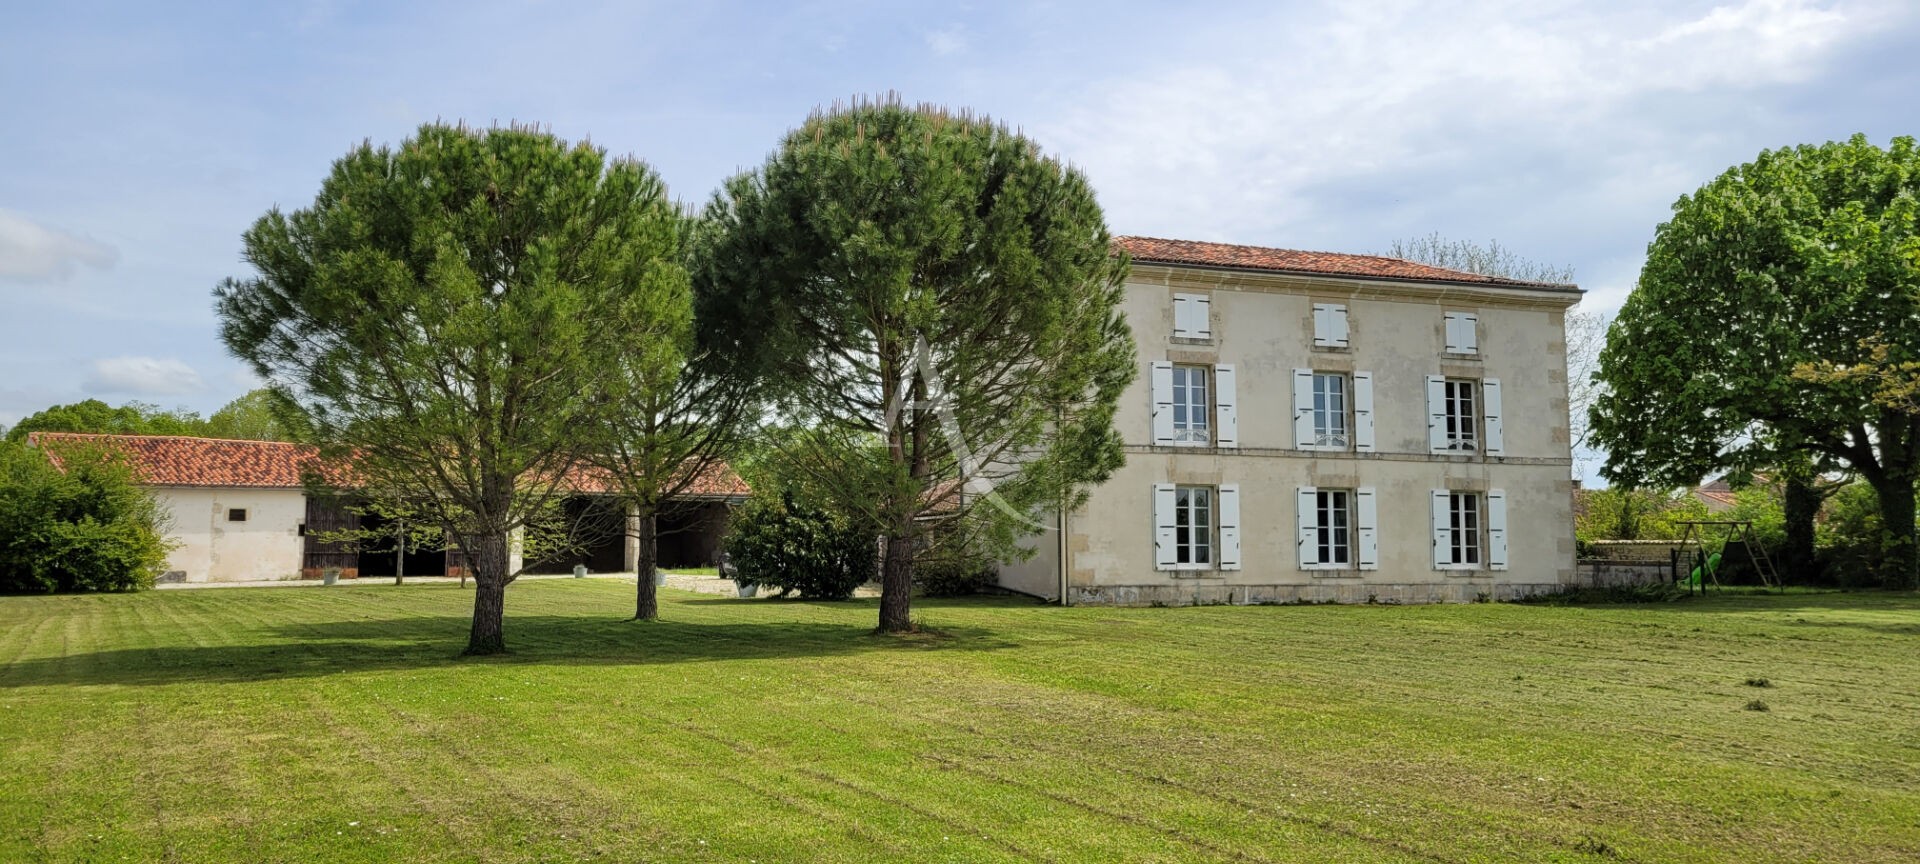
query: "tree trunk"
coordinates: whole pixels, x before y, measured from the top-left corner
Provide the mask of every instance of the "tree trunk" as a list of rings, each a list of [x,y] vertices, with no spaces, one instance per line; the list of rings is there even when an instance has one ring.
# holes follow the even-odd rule
[[[504,593],[507,583],[509,555],[509,537],[502,533],[473,537],[469,545],[471,562],[474,570],[475,594],[469,645],[464,653],[468,655],[483,655],[503,653],[506,649],[503,630],[504,608]]]
[[[651,508],[645,508],[637,518],[637,552],[636,556],[637,594],[635,620],[652,621],[658,619],[658,599],[654,576],[654,572],[657,567],[657,516]]]
[[[407,533],[405,521],[399,521],[400,528],[396,543],[396,566],[395,585],[402,585],[404,577]]]
[[[1815,548],[1815,521],[1823,500],[1821,494],[1814,484],[1810,466],[1802,470],[1788,470],[1784,479],[1783,498],[1784,538],[1782,581],[1807,584],[1815,580],[1817,566]]]
[[[1911,590],[1920,584],[1920,547],[1916,546],[1915,524],[1916,512],[1915,478],[1904,472],[1890,472],[1882,481],[1874,482],[1869,478],[1876,490],[1884,529],[1888,538],[1885,551],[1884,579],[1885,587],[1898,590]]]
[[[913,541],[909,532],[897,528],[886,536],[882,570],[882,593],[878,630],[884,633],[912,632],[913,627],[910,615],[912,576]]]

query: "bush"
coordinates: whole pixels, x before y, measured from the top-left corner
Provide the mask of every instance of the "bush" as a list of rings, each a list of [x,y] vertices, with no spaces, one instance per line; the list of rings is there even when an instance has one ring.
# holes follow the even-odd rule
[[[997,573],[992,563],[980,555],[963,552],[953,552],[930,556],[915,563],[913,573],[914,582],[923,595],[933,597],[951,597],[973,595],[997,584]]]
[[[1526,596],[1511,601],[1520,604],[1556,606],[1655,603],[1685,600],[1690,596],[1686,589],[1666,582],[1642,585],[1620,585],[1595,587],[1571,586],[1556,591]]]
[[[777,589],[782,596],[795,592],[812,599],[844,600],[875,574],[877,547],[875,534],[855,528],[849,520],[802,501],[789,492],[754,497],[733,519],[726,542],[730,561],[741,584],[755,584]]]
[[[1878,509],[1878,496],[1869,484],[1856,482],[1835,493],[1828,501],[1825,521],[1817,527],[1820,563],[1833,581],[1842,587],[1854,588],[1878,587],[1885,583],[1888,550],[1894,539],[1886,530]]]
[[[150,586],[165,566],[168,549],[163,513],[151,493],[136,483],[131,469],[123,462],[101,451],[76,448],[60,452],[64,471],[53,466],[44,452],[19,442],[0,443],[0,592],[132,591]]]

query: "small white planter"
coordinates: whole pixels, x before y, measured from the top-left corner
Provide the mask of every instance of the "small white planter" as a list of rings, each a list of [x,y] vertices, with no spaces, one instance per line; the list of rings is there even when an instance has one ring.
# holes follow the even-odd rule
[[[654,576],[653,580],[656,587],[666,586],[667,582],[666,574],[661,570],[656,568],[654,572]]]
[[[758,585],[749,583],[750,584],[741,584],[737,585],[738,598],[752,598],[757,595]]]

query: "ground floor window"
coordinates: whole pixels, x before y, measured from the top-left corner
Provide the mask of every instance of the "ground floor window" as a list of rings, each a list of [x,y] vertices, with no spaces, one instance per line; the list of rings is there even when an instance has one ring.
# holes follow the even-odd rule
[[[1480,497],[1477,493],[1465,492],[1450,492],[1448,496],[1448,533],[1450,538],[1445,561],[1455,566],[1473,567],[1481,565],[1481,538]]]
[[[1195,486],[1176,486],[1175,491],[1174,524],[1175,530],[1175,563],[1185,565],[1206,565],[1212,563],[1213,524],[1213,491],[1211,487]]]
[[[1315,526],[1316,560],[1323,566],[1346,567],[1352,564],[1352,499],[1350,491],[1321,489],[1315,492]]]

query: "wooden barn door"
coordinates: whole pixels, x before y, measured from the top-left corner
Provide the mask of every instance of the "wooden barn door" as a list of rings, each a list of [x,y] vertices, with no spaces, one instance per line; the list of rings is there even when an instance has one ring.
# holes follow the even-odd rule
[[[318,578],[326,567],[340,568],[343,576],[357,576],[358,554],[355,544],[348,542],[321,542],[316,538],[323,533],[359,529],[361,520],[359,514],[349,511],[341,500],[317,498],[309,495],[306,502],[303,577]]]

